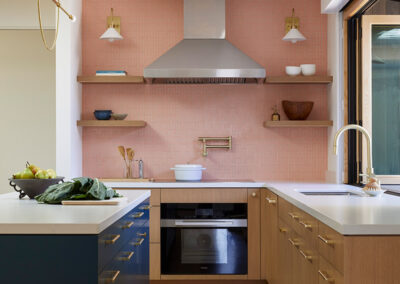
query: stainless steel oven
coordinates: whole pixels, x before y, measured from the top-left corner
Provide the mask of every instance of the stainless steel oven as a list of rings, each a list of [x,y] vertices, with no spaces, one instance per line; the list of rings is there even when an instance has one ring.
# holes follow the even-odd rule
[[[247,274],[247,204],[201,204],[161,204],[161,274]]]

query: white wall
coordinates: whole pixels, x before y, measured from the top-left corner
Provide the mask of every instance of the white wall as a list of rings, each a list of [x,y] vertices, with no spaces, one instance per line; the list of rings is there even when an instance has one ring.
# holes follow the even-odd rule
[[[77,20],[73,23],[65,16],[60,18],[61,29],[57,43],[56,60],[56,107],[57,111],[56,118],[56,152],[57,172],[69,178],[74,177],[81,176],[82,172],[82,142],[81,131],[76,125],[76,121],[80,119],[81,111],[81,86],[77,81],[77,75],[81,73],[81,59],[82,55],[81,48],[81,26],[82,0],[73,0],[75,1],[62,2],[67,11],[75,16]]]
[[[328,15],[328,51],[327,49],[328,57],[328,74],[332,75],[334,79],[328,90],[328,101],[329,117],[333,122],[333,127],[328,128],[328,169],[326,175],[327,182],[340,183],[343,181],[343,138],[341,138],[341,142],[339,145],[339,152],[337,156],[333,152],[333,141],[336,131],[343,126],[343,38],[342,15],[341,14],[334,14]]]
[[[37,0],[0,0],[0,29],[37,29],[39,25],[38,21],[37,4]],[[41,0],[41,11],[43,22],[44,28],[55,28],[55,7],[54,3],[50,0]]]
[[[26,160],[43,168],[55,168],[56,152],[55,144],[56,138],[55,119],[56,115],[55,76],[55,54],[49,52],[43,47],[39,32],[35,30],[0,30],[0,103],[1,109],[0,130],[2,134],[0,142],[0,193],[12,191],[7,179],[11,177],[13,173],[24,170]],[[49,30],[46,34],[53,33]]]

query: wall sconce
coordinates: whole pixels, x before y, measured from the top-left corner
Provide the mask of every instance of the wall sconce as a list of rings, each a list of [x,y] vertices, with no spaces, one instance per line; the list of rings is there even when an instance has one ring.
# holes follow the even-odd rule
[[[37,0],[38,17],[39,21],[40,30],[43,43],[46,49],[50,51],[54,50],[58,36],[59,28],[59,23],[60,9],[72,22],[76,22],[76,17],[73,15],[67,12],[62,6],[60,2],[56,0],[52,0],[53,2],[57,7],[57,12],[56,29],[54,39],[52,45],[49,47],[46,40],[43,29],[42,24],[41,11],[40,4],[40,0]]]
[[[121,23],[121,18],[118,16],[114,16],[113,13],[113,8],[111,8],[111,16],[107,16],[107,30],[101,35],[100,39],[107,40],[110,42],[112,42],[116,40],[122,40],[123,38],[120,33]]]
[[[292,11],[292,16],[285,19],[285,29],[286,35],[284,36],[282,40],[287,41],[292,41],[290,42],[295,43],[298,41],[304,41],[306,38],[302,35],[298,29],[299,27],[299,18],[295,16],[294,7]]]

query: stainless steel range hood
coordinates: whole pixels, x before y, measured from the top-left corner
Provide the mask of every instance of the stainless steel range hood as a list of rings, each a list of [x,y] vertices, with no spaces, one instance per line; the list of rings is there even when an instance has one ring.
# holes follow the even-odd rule
[[[189,84],[201,84],[248,83],[263,82],[265,78],[265,69],[225,39],[225,0],[184,0],[184,39],[144,69],[144,76],[147,82],[156,83]]]

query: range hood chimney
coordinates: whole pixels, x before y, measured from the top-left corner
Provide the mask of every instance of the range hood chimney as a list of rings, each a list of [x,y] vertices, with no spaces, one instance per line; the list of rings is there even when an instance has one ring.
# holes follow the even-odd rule
[[[265,78],[265,69],[225,39],[225,0],[184,0],[184,39],[144,69],[144,76],[147,82],[154,83],[189,84],[230,84],[235,83],[239,84],[250,83],[262,83]]]

